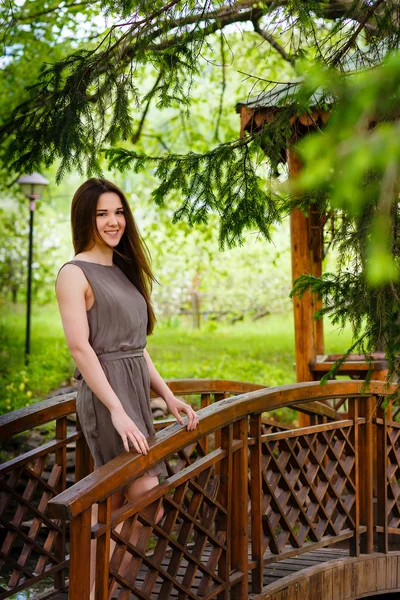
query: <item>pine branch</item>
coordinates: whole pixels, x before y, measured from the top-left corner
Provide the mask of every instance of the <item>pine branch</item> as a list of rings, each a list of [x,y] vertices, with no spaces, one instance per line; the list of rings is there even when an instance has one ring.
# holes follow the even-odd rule
[[[164,76],[164,72],[160,72],[156,80],[154,85],[151,90],[147,95],[147,102],[143,112],[138,126],[136,130],[131,138],[132,145],[138,142],[140,138],[149,109],[154,96],[158,89],[161,81]]]
[[[52,7],[49,7],[42,11],[34,12],[36,13],[24,14],[22,13],[12,16],[12,22],[14,23],[35,20],[39,17],[48,15],[51,13],[65,9],[73,8],[83,6],[89,6],[101,1],[102,0],[85,0],[87,1],[82,1],[67,3],[58,3]]]
[[[277,41],[273,36],[266,31],[261,28],[258,20],[253,20],[254,31],[260,35],[264,39],[269,42],[269,43],[282,57],[286,61],[294,67],[295,59],[289,55],[281,45]]]
[[[148,156],[124,149],[111,149],[106,151],[110,169],[116,168],[122,171],[132,169],[136,172],[144,168],[155,167],[155,173],[161,184],[152,193],[157,204],[164,205],[172,192],[177,193],[182,200],[182,204],[174,214],[174,222],[184,219],[191,225],[207,222],[208,213],[218,214],[220,218],[219,240],[221,248],[242,243],[244,230],[255,227],[266,239],[270,239],[271,226],[280,220],[278,207],[281,200],[267,188],[257,173],[258,163],[257,157],[260,141],[259,134],[254,136],[220,145],[207,153],[201,154],[191,152],[185,155]]]
[[[377,9],[385,0],[376,0],[374,4],[367,9],[363,17],[361,18],[358,26],[348,41],[344,45],[337,53],[334,57],[331,62],[332,67],[336,66],[345,55],[356,40],[361,31],[363,30],[371,16],[375,13]]]

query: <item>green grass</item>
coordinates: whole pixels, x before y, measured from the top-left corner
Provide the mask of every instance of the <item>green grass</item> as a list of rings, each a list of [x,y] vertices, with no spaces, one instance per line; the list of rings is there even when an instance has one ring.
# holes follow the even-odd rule
[[[294,331],[292,314],[274,314],[256,322],[240,322],[233,325],[223,325],[205,324],[200,330],[186,329],[182,327],[172,328],[161,325],[148,341],[148,348],[156,365],[166,378],[181,377],[196,377],[230,379],[273,385],[280,385],[295,382],[294,357]],[[342,336],[327,323],[325,329],[326,353],[344,352],[350,342],[349,331]]]
[[[156,366],[164,378],[216,378],[247,381],[271,386],[295,382],[293,317],[291,313],[271,315],[256,322],[242,322],[231,325],[205,323],[200,330],[194,330],[177,319],[159,324],[153,336],[148,339],[148,349]],[[3,302],[0,306],[0,412],[14,410],[46,396],[72,375],[74,364],[68,352],[56,303],[40,307],[34,306],[32,313],[31,357],[28,369],[24,365],[25,309],[24,305],[12,306]],[[343,352],[351,342],[348,330],[341,335],[327,323],[325,327],[326,353]]]
[[[65,340],[56,304],[39,307],[35,306],[32,311],[31,350],[29,365],[26,367],[24,363],[25,335],[25,306],[21,305],[14,306],[1,302],[0,307],[0,412],[6,412],[28,405],[33,401],[45,398],[51,390],[55,389],[71,374],[72,362]]]

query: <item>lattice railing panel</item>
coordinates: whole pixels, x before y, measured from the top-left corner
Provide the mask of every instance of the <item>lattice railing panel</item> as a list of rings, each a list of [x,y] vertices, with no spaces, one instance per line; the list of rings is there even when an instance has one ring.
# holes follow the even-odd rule
[[[400,425],[396,423],[388,423],[386,430],[386,443],[387,465],[387,522],[389,528],[398,529],[400,534],[400,445]]]
[[[46,598],[65,587],[65,575],[68,562],[66,555],[66,526],[64,521],[50,518],[47,511],[48,503],[67,487],[67,480],[74,480],[82,476],[85,465],[81,457],[75,462],[76,445],[82,448],[84,441],[82,434],[77,428],[76,422],[67,421],[68,416],[75,411],[74,398],[70,395],[54,400],[45,401],[43,409],[38,411],[42,422],[40,426],[33,420],[38,429],[32,428],[34,432],[31,438],[36,439],[43,434],[43,423],[54,423],[55,427],[51,426],[45,430],[48,441],[15,457],[0,465],[0,520],[1,530],[0,553],[0,568],[2,576],[3,586],[0,590],[0,599],[2,600],[33,586],[43,579],[52,580],[54,585],[43,591],[41,597]],[[55,414],[65,402],[66,415],[59,417]],[[21,414],[21,432],[26,430],[26,414]],[[8,439],[3,424],[2,439]],[[18,432],[18,418],[12,427]],[[51,434],[55,434],[55,438],[48,440]],[[29,406],[28,411],[35,410]]]
[[[116,597],[120,600],[131,598],[150,599],[154,598],[167,599],[171,597],[194,600],[215,597],[230,584],[226,581],[227,569],[227,509],[219,502],[220,484],[220,477],[217,471],[218,462],[215,462],[190,478],[184,478],[184,471],[178,476],[173,477],[177,480],[172,489],[143,510],[135,513],[124,520],[122,525],[113,529],[112,536],[115,546],[110,562],[110,576],[109,597],[118,589]],[[157,524],[156,517],[163,506],[164,515]]]
[[[62,466],[55,462],[53,457],[49,454],[44,454],[32,462],[28,462],[9,472],[0,473],[0,521],[5,535],[0,552],[0,566],[4,576],[8,571],[9,575],[7,588],[14,591],[22,586],[61,565],[63,558],[60,553],[60,548],[63,542],[64,530],[61,522],[49,519],[46,515],[46,508],[49,500],[58,494],[61,488],[63,472]],[[53,463],[49,470],[45,470],[50,458],[53,458]]]
[[[262,453],[262,499],[264,551],[268,548],[273,554],[281,554],[288,545],[294,548],[300,548],[307,543],[318,542],[327,536],[337,537],[344,529],[354,529],[355,524],[352,512],[356,497],[356,492],[354,475],[355,450],[350,438],[351,426],[304,435],[288,434],[288,436],[276,435],[263,436]]]
[[[190,445],[169,457],[165,462],[164,460],[167,470],[169,476],[175,475],[187,467],[193,464],[201,458],[205,456],[206,452],[204,446],[204,440],[199,440],[198,442]]]

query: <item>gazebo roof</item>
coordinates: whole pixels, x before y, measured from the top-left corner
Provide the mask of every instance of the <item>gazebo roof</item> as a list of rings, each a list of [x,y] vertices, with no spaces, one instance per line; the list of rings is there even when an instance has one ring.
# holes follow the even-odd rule
[[[301,77],[289,82],[272,84],[270,88],[266,91],[261,92],[257,95],[244,101],[236,103],[236,110],[238,113],[243,106],[249,109],[276,108],[281,107],[291,103],[296,95],[300,90],[304,81],[304,77]],[[311,109],[322,103],[331,104],[334,102],[334,98],[326,93],[322,87],[316,89],[310,98],[311,102]]]

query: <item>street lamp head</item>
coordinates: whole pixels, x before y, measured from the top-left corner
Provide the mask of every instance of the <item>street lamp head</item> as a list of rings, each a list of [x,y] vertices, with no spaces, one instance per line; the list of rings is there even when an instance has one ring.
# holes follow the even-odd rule
[[[17,181],[24,195],[28,198],[32,200],[39,199],[42,194],[43,188],[49,184],[48,180],[40,174],[36,172],[28,175],[24,175],[20,177]]]

